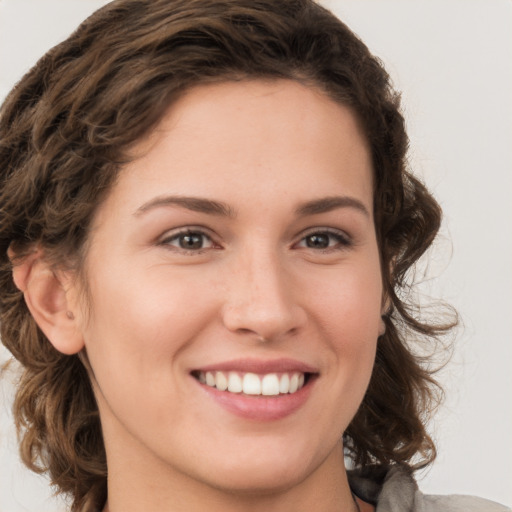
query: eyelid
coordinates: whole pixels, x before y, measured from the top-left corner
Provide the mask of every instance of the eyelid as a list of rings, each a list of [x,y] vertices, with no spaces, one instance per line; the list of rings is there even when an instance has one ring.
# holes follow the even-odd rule
[[[316,234],[326,234],[338,238],[340,247],[335,246],[322,249],[313,249],[319,252],[324,251],[328,251],[340,249],[346,249],[354,244],[353,238],[345,231],[337,228],[328,227],[324,226],[319,226],[317,227],[309,228],[301,233],[298,241],[293,244],[295,246],[302,242],[309,236]]]
[[[216,235],[208,228],[198,225],[185,225],[168,230],[156,240],[156,244],[183,254],[200,254],[209,250],[222,248],[217,239]],[[329,235],[337,239],[338,243],[332,246],[324,248],[308,248],[318,252],[327,252],[341,250],[345,250],[351,247],[354,243],[352,236],[342,229],[324,226],[317,226],[306,229],[299,234],[297,241],[292,244],[292,248],[295,248],[309,236],[316,234],[324,234]],[[189,233],[202,235],[211,242],[212,246],[198,249],[189,250],[171,245],[170,241],[176,239],[181,235],[189,234]]]
[[[167,231],[157,239],[156,243],[159,245],[183,254],[183,253],[194,254],[200,254],[205,251],[220,248],[220,244],[215,240],[216,236],[212,234],[211,230],[203,226],[191,225],[185,225],[183,226],[174,228]],[[183,248],[175,247],[170,244],[170,241],[175,239],[182,235],[190,234],[189,233],[202,235],[212,243],[212,247],[208,247],[192,250],[188,250]]]

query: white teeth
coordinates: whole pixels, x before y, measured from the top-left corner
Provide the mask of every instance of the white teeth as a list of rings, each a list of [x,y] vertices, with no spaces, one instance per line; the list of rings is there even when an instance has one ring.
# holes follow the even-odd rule
[[[196,376],[199,382],[208,386],[217,388],[221,391],[227,391],[233,393],[243,393],[249,395],[275,396],[281,394],[294,393],[303,387],[305,382],[305,373],[283,373],[279,375],[275,373],[260,375],[253,373],[248,373],[242,374],[232,371],[228,373],[217,371],[208,371],[206,372],[199,372]]]
[[[241,377],[236,373],[234,372],[230,372],[228,376],[228,388],[229,392],[235,393],[239,393],[243,391],[242,381]]]
[[[246,373],[243,378],[243,390],[244,394],[253,395],[261,395],[261,383],[260,379],[257,374],[250,373]]]
[[[217,372],[216,375],[215,380],[215,384],[216,388],[222,391],[226,390],[228,387],[228,381],[226,377],[223,372]]]
[[[293,393],[297,391],[298,388],[299,378],[298,374],[293,374],[290,380],[290,382],[289,393]]]
[[[280,393],[289,393],[289,385],[290,379],[288,374],[283,374],[280,380],[280,384],[279,389]]]
[[[267,396],[278,395],[279,393],[279,380],[276,374],[269,374],[265,375],[261,381],[261,386],[262,394]]]
[[[213,387],[215,386],[215,377],[212,372],[206,372],[205,380],[207,385]]]

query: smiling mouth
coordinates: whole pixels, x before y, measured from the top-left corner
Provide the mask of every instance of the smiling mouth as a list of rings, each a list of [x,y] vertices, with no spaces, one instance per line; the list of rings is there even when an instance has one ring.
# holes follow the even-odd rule
[[[310,379],[312,374],[303,372],[286,372],[259,374],[250,372],[220,371],[211,370],[213,371],[196,371],[192,372],[192,376],[202,384],[218,390],[230,393],[257,396],[274,397],[294,394],[305,386]]]

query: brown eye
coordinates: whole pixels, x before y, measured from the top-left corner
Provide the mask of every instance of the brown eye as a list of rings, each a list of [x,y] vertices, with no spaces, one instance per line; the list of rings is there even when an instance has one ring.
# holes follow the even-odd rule
[[[323,231],[315,231],[308,234],[301,239],[298,245],[298,247],[321,250],[330,250],[345,249],[351,245],[350,238],[345,233],[336,231],[325,230]]]
[[[181,248],[189,250],[192,249],[199,249],[203,248],[204,244],[204,235],[197,233],[189,233],[183,234],[178,236],[178,243]]]
[[[196,231],[188,230],[186,231],[179,232],[165,238],[161,243],[161,245],[168,246],[173,249],[191,252],[198,252],[204,249],[212,248],[214,244],[211,238],[201,231]]]
[[[324,233],[314,234],[310,235],[305,238],[306,246],[310,248],[325,248],[329,247],[330,239],[329,235]]]

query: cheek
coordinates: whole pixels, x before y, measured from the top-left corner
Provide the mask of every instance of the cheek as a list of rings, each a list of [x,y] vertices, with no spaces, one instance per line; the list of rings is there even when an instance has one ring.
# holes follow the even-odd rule
[[[317,319],[328,331],[330,339],[338,339],[348,345],[355,345],[355,348],[359,347],[361,342],[367,341],[373,343],[378,336],[381,314],[382,291],[380,267],[376,264],[359,267],[351,266],[338,270],[334,269],[331,275],[327,275],[320,280],[317,275],[316,286],[308,291],[310,309],[315,312]]]
[[[199,294],[195,285],[183,277],[178,279],[163,272],[138,272],[132,268],[132,272],[121,272],[98,276],[91,284],[92,303],[89,323],[84,333],[86,347],[98,381],[104,378],[105,382],[129,382],[138,376],[147,386],[169,384],[173,374],[169,369],[179,364],[179,360],[176,356],[214,315],[215,306],[208,287]]]
[[[323,280],[323,286],[310,294],[311,308],[315,313],[315,321],[329,347],[330,361],[328,368],[336,382],[335,387],[340,395],[336,399],[346,403],[347,397],[351,397],[350,406],[354,410],[362,399],[372,372],[381,323],[381,314],[382,292],[380,268],[376,257],[374,263],[364,266],[346,268],[333,273],[332,278]]]
[[[215,309],[209,287],[201,294],[197,294],[197,288],[187,279],[176,279],[161,270],[157,272],[124,272],[101,277],[90,284],[93,300],[88,327],[84,333],[87,351],[93,372],[93,383],[101,415],[105,425],[117,425],[119,420],[130,432],[138,432],[142,427],[141,418],[146,418],[148,424],[166,424],[171,428],[179,427],[182,404],[179,399],[184,387],[183,377],[184,361],[181,355],[211,319]],[[134,416],[134,403],[138,412]],[[170,410],[180,414],[169,414]]]

